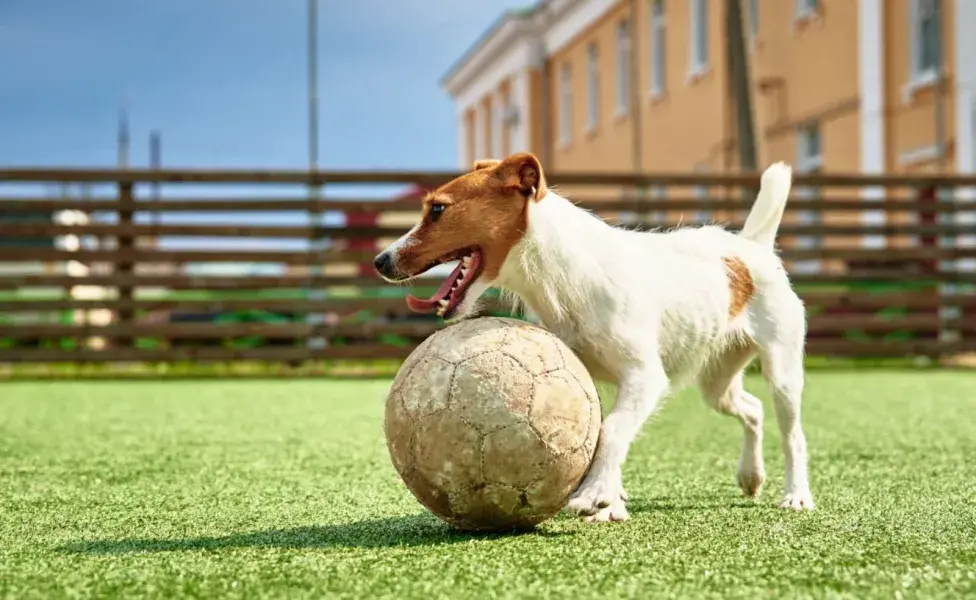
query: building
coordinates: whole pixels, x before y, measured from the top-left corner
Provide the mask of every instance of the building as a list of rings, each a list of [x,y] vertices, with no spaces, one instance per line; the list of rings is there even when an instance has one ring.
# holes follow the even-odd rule
[[[726,2],[718,0],[544,0],[533,8],[504,13],[450,69],[441,82],[456,104],[459,166],[467,169],[473,160],[528,149],[540,155],[548,170],[725,172],[737,169],[735,117],[726,44]],[[976,38],[965,31],[976,31],[976,2],[961,0],[742,0],[759,164],[786,159],[800,171],[887,172],[974,171],[976,137]],[[939,86],[940,57],[944,84]]]

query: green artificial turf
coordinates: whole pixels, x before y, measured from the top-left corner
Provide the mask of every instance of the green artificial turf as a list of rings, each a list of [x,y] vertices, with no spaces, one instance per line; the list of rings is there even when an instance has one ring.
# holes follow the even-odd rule
[[[586,525],[564,514],[525,535],[475,537],[456,534],[425,513],[399,481],[390,464],[382,432],[383,382],[284,381],[208,382],[28,382],[0,384],[0,595],[10,598],[71,597],[423,598],[516,597],[577,598],[974,597],[976,590],[976,376],[963,373],[811,373],[804,410],[817,512],[797,515],[776,509],[783,470],[773,410],[767,401],[766,457],[771,480],[759,502],[741,499],[733,481],[741,435],[738,423],[707,411],[694,392],[672,399],[635,444],[625,471],[632,518],[626,524]],[[751,387],[765,399],[769,396],[753,377]]]

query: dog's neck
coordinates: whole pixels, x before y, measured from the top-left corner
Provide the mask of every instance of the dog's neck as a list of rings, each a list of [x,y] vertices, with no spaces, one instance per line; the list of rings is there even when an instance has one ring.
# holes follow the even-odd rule
[[[609,226],[601,220],[550,190],[541,201],[530,203],[527,230],[521,241],[511,250],[499,278],[498,287],[518,297],[549,328],[573,326],[597,308],[596,304],[606,292],[606,275],[594,248]]]

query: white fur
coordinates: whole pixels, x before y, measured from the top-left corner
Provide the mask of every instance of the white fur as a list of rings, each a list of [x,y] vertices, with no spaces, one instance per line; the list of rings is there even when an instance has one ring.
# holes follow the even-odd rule
[[[616,403],[604,422],[594,464],[570,502],[569,510],[599,522],[627,519],[621,467],[636,434],[664,397],[689,384],[698,385],[710,406],[741,421],[745,436],[738,472],[738,481],[746,495],[756,495],[765,478],[762,454],[763,409],[760,401],[742,389],[742,369],[758,354],[774,398],[786,462],[786,484],[781,507],[810,510],[814,506],[807,479],[805,438],[800,425],[800,404],[803,385],[804,307],[792,288],[773,246],[791,184],[791,168],[778,162],[763,173],[760,193],[741,233],[735,234],[718,227],[685,228],[667,232],[634,232],[613,227],[554,192],[529,207],[528,231],[506,259],[497,281],[477,283],[459,313],[471,311],[479,294],[492,285],[517,296],[546,326],[579,353],[594,377],[618,384]],[[748,268],[757,291],[736,319],[729,320],[730,289],[725,257],[739,258]]]

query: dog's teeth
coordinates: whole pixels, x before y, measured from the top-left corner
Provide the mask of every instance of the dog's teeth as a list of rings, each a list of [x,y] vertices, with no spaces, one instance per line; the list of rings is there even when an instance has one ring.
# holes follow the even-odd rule
[[[446,299],[441,299],[438,304],[443,308],[445,308],[449,305],[449,301]]]
[[[470,265],[472,261],[472,257],[470,256],[464,256],[462,260],[463,264],[466,266]]]

